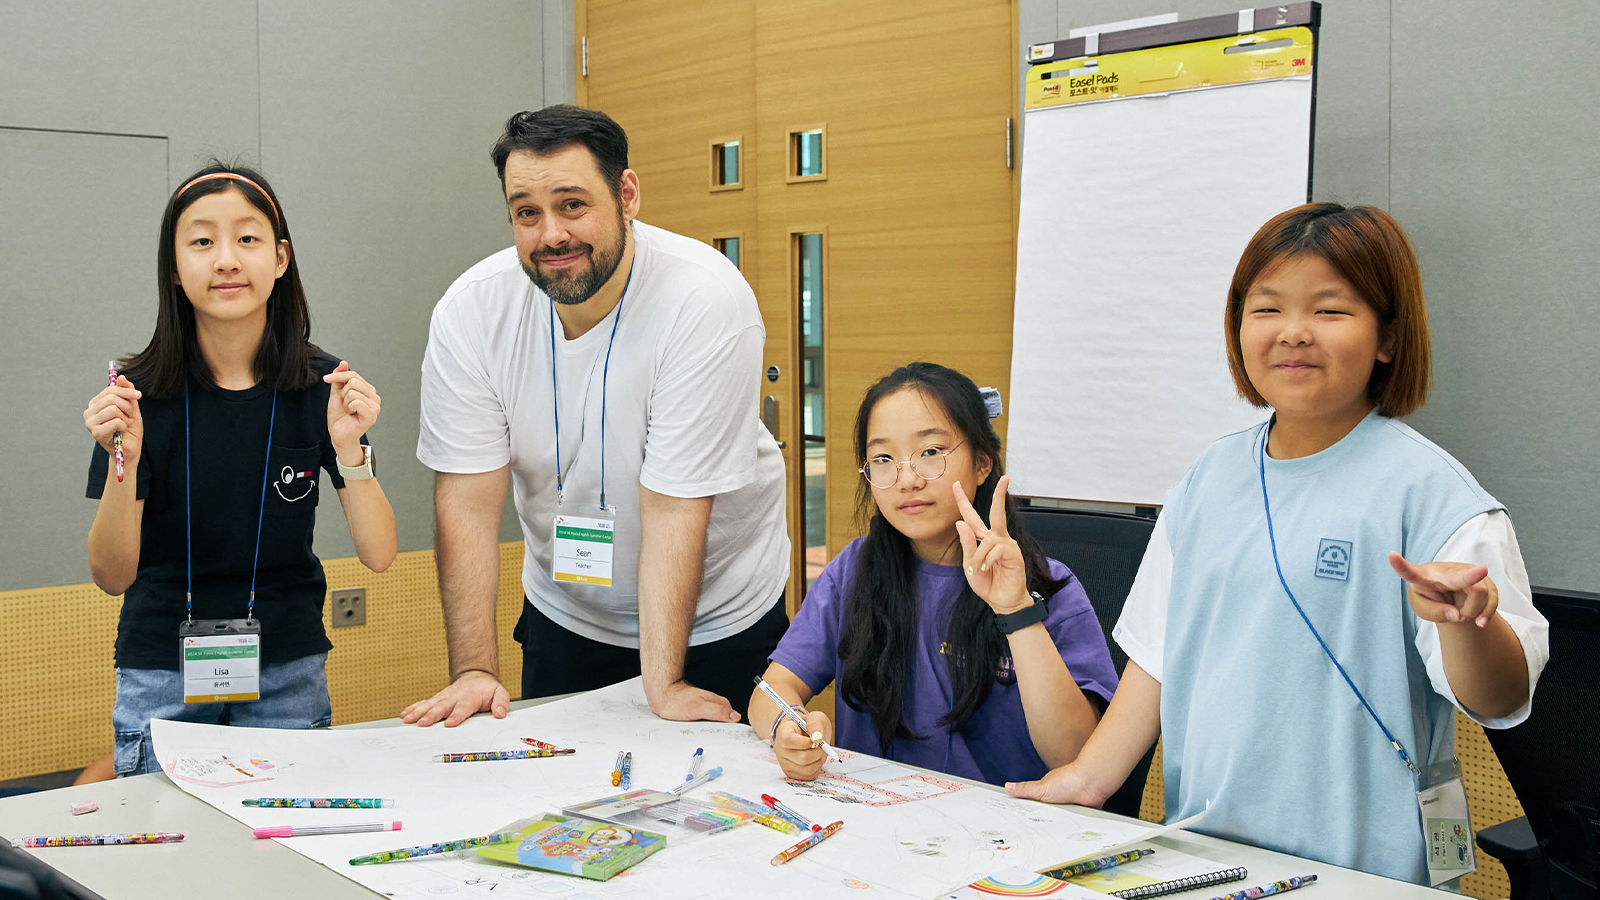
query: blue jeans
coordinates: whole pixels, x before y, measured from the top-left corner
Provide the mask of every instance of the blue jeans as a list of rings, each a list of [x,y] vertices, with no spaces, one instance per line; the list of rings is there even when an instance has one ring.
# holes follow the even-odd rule
[[[301,729],[328,727],[331,723],[331,707],[325,670],[326,652],[278,664],[260,666],[260,700],[246,702],[184,704],[181,671],[118,667],[113,722],[115,735],[114,770],[118,777],[161,771],[153,750],[150,721],[157,718],[190,722],[255,727]]]

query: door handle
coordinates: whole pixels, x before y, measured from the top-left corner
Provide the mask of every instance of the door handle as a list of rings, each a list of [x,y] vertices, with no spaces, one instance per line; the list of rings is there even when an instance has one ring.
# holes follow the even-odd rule
[[[776,396],[769,395],[763,398],[761,415],[763,423],[775,440],[778,438],[778,400]],[[777,439],[777,443],[780,449],[786,448],[786,442]]]

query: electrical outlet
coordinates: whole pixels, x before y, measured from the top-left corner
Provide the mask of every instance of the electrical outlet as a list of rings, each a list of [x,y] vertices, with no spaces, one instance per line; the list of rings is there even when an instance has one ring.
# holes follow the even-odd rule
[[[362,587],[333,590],[331,594],[332,606],[332,627],[337,628],[365,625],[366,620],[366,590]]]

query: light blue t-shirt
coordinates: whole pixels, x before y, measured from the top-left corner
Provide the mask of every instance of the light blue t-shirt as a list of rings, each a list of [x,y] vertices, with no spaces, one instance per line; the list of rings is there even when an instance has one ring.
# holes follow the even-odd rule
[[[1323,652],[1279,583],[1269,542],[1257,461],[1268,422],[1212,443],[1167,497],[1164,512],[1174,558],[1164,652],[1161,717],[1167,819],[1178,820],[1211,807],[1198,831],[1398,879],[1427,883],[1414,777]],[[1386,561],[1392,549],[1412,560],[1431,560],[1455,531],[1474,516],[1503,507],[1450,455],[1401,422],[1373,414],[1332,447],[1305,458],[1264,461],[1279,562],[1295,597],[1380,718],[1421,767],[1454,754],[1454,706],[1433,689],[1415,644],[1417,619],[1408,606],[1406,586]]]

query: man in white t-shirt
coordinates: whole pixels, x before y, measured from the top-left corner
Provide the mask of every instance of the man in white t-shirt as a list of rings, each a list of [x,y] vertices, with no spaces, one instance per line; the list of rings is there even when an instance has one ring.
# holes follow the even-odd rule
[[[709,245],[638,222],[640,181],[627,166],[627,136],[606,114],[567,105],[514,115],[491,153],[505,192],[516,244],[477,263],[454,282],[434,310],[423,368],[419,459],[435,471],[436,552],[453,684],[404,711],[404,721],[452,726],[483,710],[504,717],[510,696],[498,677],[495,607],[498,584],[498,525],[509,484],[525,540],[522,585],[527,601],[514,633],[524,646],[524,698],[595,688],[641,674],[652,711],[668,719],[738,721],[756,677],[787,626],[783,596],[790,565],[782,453],[756,417],[764,330],[754,295],[735,266]]]

